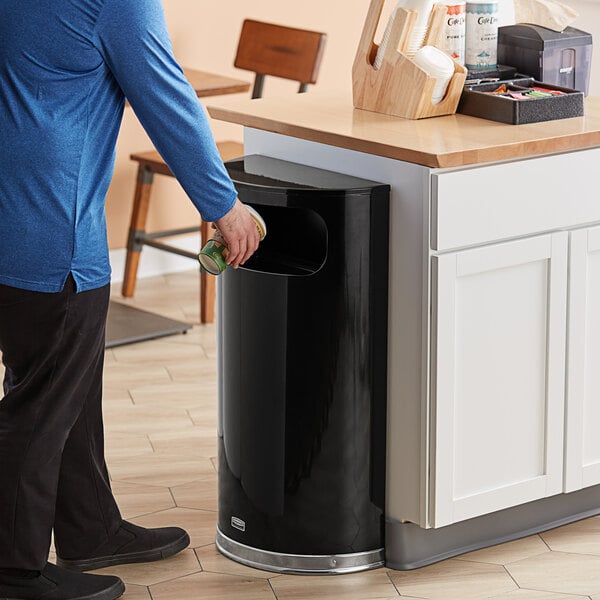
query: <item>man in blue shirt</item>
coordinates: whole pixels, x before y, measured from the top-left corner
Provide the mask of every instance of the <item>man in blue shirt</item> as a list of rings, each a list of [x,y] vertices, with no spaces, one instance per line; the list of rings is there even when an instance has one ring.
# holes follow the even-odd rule
[[[204,111],[173,56],[160,0],[0,0],[0,349],[5,367],[4,396],[0,402],[0,598],[19,600],[112,600],[124,593],[121,579],[79,572],[127,562],[154,560],[177,553],[189,544],[189,536],[180,528],[144,529],[122,520],[112,494],[104,460],[101,406],[102,361],[110,276],[104,208],[105,195],[112,175],[116,142],[126,96],[140,121],[205,221],[215,222],[229,246],[228,262],[235,267],[248,260],[260,241],[254,221],[239,200],[219,156]],[[52,530],[58,557],[56,566],[47,562]]]

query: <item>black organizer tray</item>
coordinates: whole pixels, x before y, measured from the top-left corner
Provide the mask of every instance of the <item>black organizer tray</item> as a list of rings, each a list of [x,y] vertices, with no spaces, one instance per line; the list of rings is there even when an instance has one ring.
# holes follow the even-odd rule
[[[536,81],[532,78],[519,78],[515,79],[465,86],[457,109],[458,113],[515,125],[532,123],[583,116],[584,112],[584,92]],[[525,91],[533,86],[562,91],[566,95],[524,100],[515,99],[509,96],[485,93],[495,90],[503,83],[512,91]]]

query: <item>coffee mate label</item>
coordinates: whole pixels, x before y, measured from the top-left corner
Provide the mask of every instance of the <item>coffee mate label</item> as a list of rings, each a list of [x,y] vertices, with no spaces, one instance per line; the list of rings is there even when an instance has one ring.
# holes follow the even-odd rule
[[[465,43],[466,21],[466,2],[451,5],[447,5],[447,11],[443,35],[444,51],[452,58],[461,65],[465,65]]]
[[[481,3],[475,2],[466,2],[466,33],[465,66],[469,69],[480,69],[495,68],[497,64],[498,2]]]

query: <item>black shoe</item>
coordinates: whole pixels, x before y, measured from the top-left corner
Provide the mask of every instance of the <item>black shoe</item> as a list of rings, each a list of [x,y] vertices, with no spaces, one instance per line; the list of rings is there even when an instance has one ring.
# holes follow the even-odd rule
[[[19,577],[4,575],[0,575],[0,600],[115,600],[123,595],[125,588],[124,584],[118,577],[79,573],[75,573],[49,563],[36,577]]]
[[[87,571],[120,564],[155,561],[172,556],[186,548],[190,542],[188,534],[182,529],[177,527],[155,528],[144,528],[123,520],[120,530],[93,552],[91,556],[83,557],[69,557],[57,556],[57,564],[65,568],[78,571]]]

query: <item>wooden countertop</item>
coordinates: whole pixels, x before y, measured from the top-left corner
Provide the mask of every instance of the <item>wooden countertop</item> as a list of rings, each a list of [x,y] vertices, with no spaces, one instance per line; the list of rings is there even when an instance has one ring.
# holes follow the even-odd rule
[[[433,167],[454,167],[600,146],[600,98],[587,98],[585,102],[585,116],[581,117],[515,126],[458,114],[418,120],[409,120],[353,108],[351,96],[337,93],[312,90],[307,93],[251,100],[247,99],[213,99],[207,109],[213,118],[254,128],[344,148]]]

